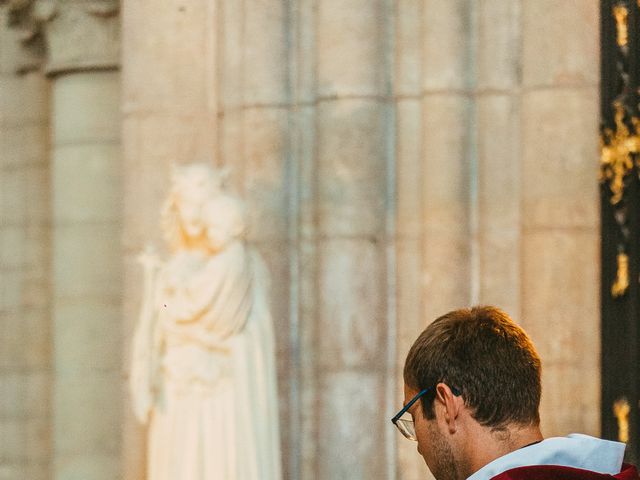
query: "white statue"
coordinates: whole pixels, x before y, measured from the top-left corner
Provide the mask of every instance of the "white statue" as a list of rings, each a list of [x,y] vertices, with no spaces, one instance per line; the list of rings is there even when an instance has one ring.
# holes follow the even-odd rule
[[[267,271],[259,255],[244,243],[245,219],[242,203],[224,191],[224,174],[201,163],[175,168],[171,192],[163,210],[163,225],[172,253],[165,263],[149,250],[140,257],[145,273],[145,295],[134,339],[130,384],[136,417],[143,423],[148,423],[148,480],[281,480],[281,472],[273,328],[266,298]]]

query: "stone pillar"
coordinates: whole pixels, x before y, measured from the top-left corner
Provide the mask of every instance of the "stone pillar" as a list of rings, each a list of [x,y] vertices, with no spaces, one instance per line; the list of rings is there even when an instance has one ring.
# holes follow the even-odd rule
[[[520,304],[521,281],[520,272],[520,203],[521,185],[520,168],[521,158],[519,129],[520,93],[520,80],[519,76],[521,31],[520,27],[521,11],[520,0],[484,0],[479,2],[475,14],[477,18],[476,57],[476,87],[475,91],[476,111],[475,122],[477,131],[475,194],[475,250],[475,294],[474,303],[498,305],[519,321],[521,317]]]
[[[48,143],[49,91],[46,79],[38,69],[41,60],[36,44],[33,49],[23,45],[16,30],[8,28],[8,17],[11,13],[6,5],[0,7],[0,393],[0,480],[22,479],[45,480],[50,478],[51,440],[50,411],[51,385],[51,364],[49,270],[49,171],[47,155]]]
[[[52,151],[51,160],[53,195],[53,301],[55,354],[54,437],[54,479],[59,480],[89,478],[97,480],[121,478],[120,451],[121,397],[120,363],[121,301],[122,292],[120,231],[121,195],[119,61],[119,24],[117,4],[109,1],[95,2],[61,2],[49,14],[45,32],[48,50],[46,69],[52,84]]]
[[[388,381],[395,371],[388,360],[393,347],[389,333],[395,326],[395,312],[390,309],[391,294],[388,273],[393,262],[394,196],[395,185],[388,184],[395,170],[393,112],[390,70],[392,53],[390,39],[393,17],[390,3],[383,0],[328,0],[316,2],[315,35],[315,99],[314,212],[316,222],[312,235],[316,250],[314,275],[316,304],[312,315],[302,319],[305,330],[313,328],[315,344],[311,352],[316,362],[315,404],[316,462],[312,478],[323,479],[346,478],[357,479],[388,478],[394,475],[395,453],[391,447],[395,434],[389,427],[387,418],[395,406],[395,391],[390,391]]]
[[[599,366],[600,337],[599,280],[599,218],[597,174],[598,170],[599,70],[599,2],[592,0],[577,2],[566,0],[539,0],[522,4],[521,189],[522,240],[521,281],[522,322],[536,343],[543,360],[543,396],[542,403],[543,433],[548,436],[576,431],[597,435],[599,431],[600,389]]]

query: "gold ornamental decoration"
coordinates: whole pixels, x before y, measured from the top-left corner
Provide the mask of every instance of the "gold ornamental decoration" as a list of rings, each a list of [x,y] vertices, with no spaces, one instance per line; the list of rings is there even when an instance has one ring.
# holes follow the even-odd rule
[[[630,405],[626,397],[622,397],[614,402],[613,407],[613,412],[617,420],[618,426],[618,441],[626,444],[629,440],[629,423]]]
[[[628,11],[627,7],[622,4],[619,4],[613,7],[613,13],[616,21],[617,37],[617,44],[621,47],[626,47],[628,42]]]
[[[622,198],[624,191],[624,179],[633,167],[633,160],[632,155],[640,152],[640,136],[630,131],[624,121],[624,108],[622,104],[615,103],[615,131],[606,128],[601,138],[601,159],[600,180],[608,183],[613,195],[610,200],[611,204],[616,205]],[[635,117],[631,119],[635,132],[640,131],[640,120]]]
[[[616,278],[611,288],[611,294],[613,298],[617,298],[625,294],[629,286],[629,260],[628,256],[624,253],[618,253],[617,258],[617,271]]]

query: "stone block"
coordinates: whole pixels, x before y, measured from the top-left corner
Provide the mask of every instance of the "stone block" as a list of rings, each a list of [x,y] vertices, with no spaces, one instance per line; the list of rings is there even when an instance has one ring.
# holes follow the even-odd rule
[[[35,123],[30,122],[14,126],[3,126],[0,132],[0,151],[2,154],[0,157],[0,168],[5,169],[13,169],[27,165],[40,165],[45,166],[48,161],[49,133],[47,124],[41,122]]]
[[[422,81],[423,71],[422,66],[424,45],[422,41],[423,35],[424,2],[420,0],[399,0],[396,5],[395,59],[394,94],[406,96],[411,95],[416,96],[422,93]]]
[[[384,280],[386,259],[384,245],[374,239],[335,239],[322,241],[319,262],[319,326],[320,332],[332,332],[331,335],[320,334],[316,341],[319,341],[318,362],[327,368],[335,369],[356,367],[368,370],[383,369],[385,364],[386,339],[386,284]]]
[[[586,368],[571,364],[545,364],[543,359],[543,377],[542,396],[540,412],[542,433],[545,437],[562,436],[575,432],[596,436],[600,434],[600,378],[596,365]],[[583,348],[578,351],[590,351]]]
[[[316,27],[317,15],[316,0],[299,0],[296,5],[297,15],[293,20],[292,24],[297,28],[297,34],[294,41],[298,48],[298,51],[295,57],[295,62],[292,66],[292,80],[294,71],[298,80],[294,83],[295,93],[294,99],[298,102],[309,104],[315,101],[317,90],[316,68],[318,55],[317,42],[317,31]]]
[[[26,402],[26,391],[27,375],[23,372],[7,370],[2,372],[0,376],[0,391],[3,393],[0,396],[0,418],[23,419],[29,414]]]
[[[386,130],[387,114],[385,106],[374,100],[340,100],[323,103],[318,107],[317,170],[317,214],[319,231],[325,235],[376,235],[384,231],[386,210],[388,203],[385,179],[387,134]]]
[[[94,455],[116,455],[119,451],[121,438],[120,427],[122,405],[119,372],[105,373],[94,371],[71,377],[63,378],[56,376],[55,391],[53,408],[54,414],[54,440],[56,458],[62,461],[67,458],[76,462],[86,461]],[[97,478],[91,475],[86,478]]]
[[[425,325],[429,324],[438,317],[454,309],[468,306],[471,299],[470,295],[471,281],[470,254],[470,243],[468,235],[463,233],[450,233],[426,229],[423,242],[423,274],[421,282]]]
[[[600,22],[599,2],[595,0],[587,0],[579,2],[572,0],[542,0],[533,2],[527,1],[522,2],[522,80],[525,87],[561,85],[573,86],[580,85],[597,86],[600,80],[599,68],[600,48],[598,31]],[[597,91],[590,94],[597,105]]]
[[[478,208],[480,227],[483,231],[511,229],[518,228],[520,221],[520,185],[528,183],[526,179],[520,179],[520,159],[518,98],[508,95],[487,95],[479,96],[477,103],[478,133],[477,147],[478,165]]]
[[[600,348],[600,326],[599,307],[600,285],[599,262],[599,236],[597,231],[549,230],[545,231],[524,232],[522,238],[522,269],[521,278],[522,324],[534,341],[544,363],[575,364],[579,352],[598,352]]]
[[[53,238],[53,275],[54,295],[57,301],[64,299],[77,299],[81,297],[106,298],[115,299],[121,296],[121,287],[120,232],[117,225],[106,223],[102,224],[70,225],[56,227]]]
[[[120,326],[121,310],[118,304],[106,304],[102,301],[90,299],[78,299],[73,301],[58,301],[55,306],[54,320],[55,324],[55,338],[56,352],[55,361],[57,378],[70,379],[90,375],[94,372],[120,372],[120,356],[113,353],[121,351],[121,333]]]
[[[423,202],[423,152],[424,146],[422,140],[422,102],[418,99],[399,100],[396,105],[396,183],[395,187],[396,207],[396,236],[403,238],[417,238],[421,235],[423,216],[422,212]]]
[[[104,143],[119,143],[120,137],[120,84],[118,72],[105,71],[101,72],[87,72],[61,76],[55,81],[53,91],[53,108],[52,127],[54,148],[69,144]]]
[[[552,89],[525,93],[522,100],[522,167],[521,171],[522,221],[526,228],[547,227],[587,227],[594,228],[599,225],[598,154],[598,135],[599,107],[596,88],[583,89]]]
[[[444,2],[440,0],[427,0],[424,2],[423,33],[422,41],[423,47],[423,89],[427,91],[434,90],[438,91],[454,89],[458,90],[467,88],[470,82],[470,74],[468,67],[470,60],[468,51],[470,26],[472,21],[467,0],[452,0]]]
[[[289,195],[289,167],[292,162],[286,137],[288,116],[286,110],[279,108],[257,108],[245,110],[243,117],[243,138],[245,142],[242,152],[243,157],[242,174],[244,195],[246,199],[249,219],[249,237],[254,241],[265,240],[285,239],[288,233]]]
[[[3,447],[0,453],[0,460],[3,463],[20,463],[24,462],[28,448],[28,442],[24,419],[8,418],[0,418],[0,443]]]
[[[66,480],[83,480],[87,479],[98,480],[112,480],[115,478],[121,478],[121,461],[119,455],[96,452],[96,453],[81,455],[72,455],[56,454],[54,461],[53,473],[54,477]]]
[[[386,23],[391,17],[386,16],[385,3],[381,0],[326,0],[318,4],[317,17],[317,81],[318,95],[322,97],[375,95],[380,96],[386,94],[385,71],[387,41]]]
[[[44,166],[36,164],[37,165],[31,165],[26,168],[26,173],[27,179],[25,191],[26,201],[26,214],[30,227],[33,225],[42,226],[50,224],[50,220],[52,215],[51,200],[50,170]]]
[[[416,239],[399,239],[396,244],[396,273],[397,331],[396,348],[398,355],[398,364],[403,365],[410,347],[427,324],[427,319],[423,318],[424,310],[422,294],[423,268],[422,261],[423,251],[422,238]]]
[[[48,370],[52,362],[52,352],[53,348],[51,312],[46,304],[39,307],[24,308],[21,315],[22,327],[24,334],[24,339],[22,344],[24,361],[25,366],[34,369]]]
[[[322,480],[346,479],[359,480],[385,478],[386,472],[386,461],[384,438],[388,420],[381,415],[380,406],[384,404],[384,384],[375,373],[360,371],[347,371],[338,373],[326,374],[322,376],[318,412],[320,425],[324,426],[320,431],[318,456],[321,460],[318,464],[318,470],[315,478]],[[368,419],[363,426],[363,418]]]
[[[0,75],[0,124],[3,128],[8,126],[19,127],[29,124],[39,124],[46,121],[49,111],[49,90],[47,81],[41,72],[37,71],[22,75]]]
[[[3,269],[10,269],[14,270],[23,268],[25,264],[25,259],[26,255],[25,248],[25,240],[26,234],[24,226],[20,225],[4,225],[0,230],[0,264]]]
[[[211,75],[211,67],[215,62],[217,19],[215,3],[205,0],[195,0],[185,3],[171,2],[160,5],[152,1],[140,1],[125,7],[123,14],[123,50],[127,52],[123,59],[123,106],[125,112],[138,111],[173,112],[177,114],[192,114],[209,108],[210,95],[215,93],[216,77]],[[225,7],[237,2],[225,2]]]
[[[435,94],[426,96],[423,100],[423,112],[422,139],[424,147],[423,156],[423,224],[431,229],[452,232],[466,232],[470,195],[470,178],[468,152],[468,147],[465,140],[468,136],[470,117],[472,113],[470,98],[456,94]]]
[[[479,251],[480,275],[479,296],[478,303],[483,304],[495,305],[506,311],[516,319],[520,312],[521,278],[520,259],[520,245],[521,237],[519,231],[516,226],[513,230],[497,230],[481,232],[479,238]]]
[[[16,225],[26,223],[27,201],[27,193],[28,177],[26,169],[21,168],[6,170],[1,173],[2,177],[2,181],[0,191],[0,216],[3,226],[8,225]]]
[[[289,97],[288,86],[288,53],[287,22],[289,18],[287,4],[278,0],[265,1],[261,0],[246,0],[243,5],[244,13],[244,32],[242,57],[244,66],[243,77],[244,101],[245,105],[266,104],[282,104],[287,102]]]
[[[46,417],[30,418],[25,422],[26,438],[27,446],[26,457],[30,463],[34,463],[46,461],[50,458],[51,436],[51,428],[50,419]]]
[[[37,221],[31,222],[26,226],[25,245],[25,269],[27,273],[27,280],[42,281],[48,278],[50,267],[51,247],[50,242],[51,236],[50,221]]]
[[[502,0],[481,0],[478,4],[478,39],[476,63],[477,67],[477,87],[481,89],[509,89],[516,88],[519,83],[520,66],[521,22],[521,0],[511,0],[506,2]]]
[[[38,464],[39,463],[31,463],[25,466],[25,474],[24,478],[31,480],[50,480],[51,476],[50,466],[49,464],[50,456],[46,462]],[[19,477],[12,477],[15,478],[21,478]]]
[[[31,419],[37,419],[49,421],[51,410],[52,386],[52,377],[50,371],[48,370],[32,371],[25,376],[24,393],[24,409],[28,412]]]
[[[312,238],[317,228],[316,213],[317,183],[315,157],[316,145],[316,110],[315,106],[300,107],[292,113],[294,120],[299,127],[296,131],[296,135],[293,139],[292,156],[297,161],[291,162],[291,168],[295,169],[296,175],[292,176],[298,181],[296,183],[292,182],[292,195],[296,194],[296,204],[299,235],[304,238]]]
[[[55,150],[52,180],[53,192],[53,208],[54,220],[61,223],[78,222],[116,222],[122,217],[122,195],[120,149],[117,144],[71,144],[59,146]]]
[[[220,47],[220,56],[219,63],[222,67],[219,72],[220,86],[220,108],[227,113],[231,109],[237,109],[243,105],[245,90],[244,85],[246,64],[245,59],[245,4],[240,2],[224,2],[224,8],[220,8],[220,20],[218,24]]]
[[[22,306],[24,291],[24,287],[23,272],[20,270],[8,270],[2,273],[2,281],[0,281],[0,305],[3,312],[4,313],[12,317],[18,314],[19,310]]]

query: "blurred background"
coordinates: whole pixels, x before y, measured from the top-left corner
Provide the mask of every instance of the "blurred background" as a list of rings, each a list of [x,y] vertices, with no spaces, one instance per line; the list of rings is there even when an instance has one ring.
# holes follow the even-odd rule
[[[163,250],[159,209],[168,191],[171,165],[197,161],[230,168],[232,190],[246,201],[251,219],[250,240],[266,258],[272,277],[271,301],[276,331],[283,466],[287,480],[430,479],[414,444],[401,437],[388,420],[403,404],[401,369],[410,344],[430,321],[452,309],[479,303],[500,305],[530,333],[543,359],[542,428],[546,437],[578,432],[615,438],[624,419],[613,416],[611,402],[628,386],[632,442],[636,433],[637,252],[632,241],[623,244],[632,285],[612,300],[608,276],[620,276],[620,242],[603,240],[605,223],[613,232],[623,224],[600,219],[611,193],[607,183],[599,188],[601,20],[608,22],[612,54],[610,86],[619,90],[628,62],[614,60],[625,52],[616,35],[629,19],[637,22],[637,3],[582,0],[95,0],[3,0],[0,9],[0,480],[145,479],[145,431],[134,420],[126,386],[132,335],[142,296],[142,270],[135,258],[148,242]],[[604,339],[605,319],[631,326]],[[627,7],[627,16],[616,23],[614,4]],[[610,342],[612,363],[604,365],[603,341]],[[600,311],[609,302],[618,309],[612,318]],[[612,244],[612,256],[601,256],[601,246]]]

